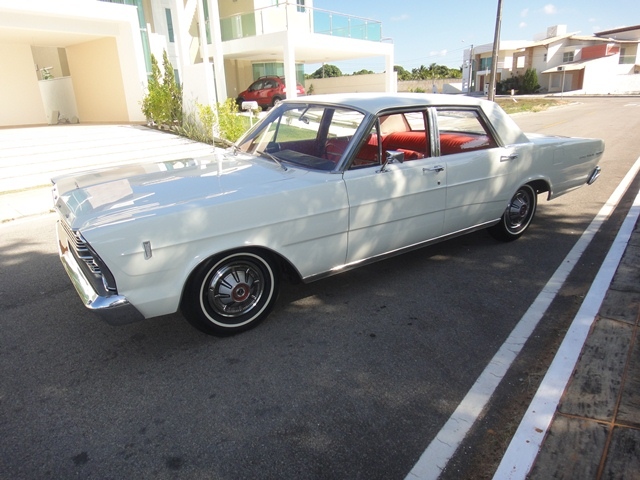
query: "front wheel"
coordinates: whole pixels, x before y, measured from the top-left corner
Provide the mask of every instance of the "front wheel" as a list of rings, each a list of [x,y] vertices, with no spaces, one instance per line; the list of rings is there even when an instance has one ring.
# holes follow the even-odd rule
[[[534,189],[529,185],[524,185],[519,188],[510,201],[500,220],[500,222],[488,229],[489,233],[495,238],[501,241],[513,241],[520,237],[526,230],[529,226],[534,216],[537,204],[537,195]]]
[[[272,261],[263,254],[248,252],[237,252],[214,257],[205,262],[196,269],[187,281],[181,304],[182,313],[191,324],[207,334],[220,335],[230,335],[253,328],[268,316],[276,301],[278,290],[278,275]]]

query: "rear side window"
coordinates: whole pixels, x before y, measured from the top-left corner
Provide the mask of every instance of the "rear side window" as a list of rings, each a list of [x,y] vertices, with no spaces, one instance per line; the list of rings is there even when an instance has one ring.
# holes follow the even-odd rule
[[[439,108],[437,111],[437,122],[439,135],[440,151],[440,155],[447,155],[491,148],[495,148],[497,144],[493,138],[483,119],[476,110]]]

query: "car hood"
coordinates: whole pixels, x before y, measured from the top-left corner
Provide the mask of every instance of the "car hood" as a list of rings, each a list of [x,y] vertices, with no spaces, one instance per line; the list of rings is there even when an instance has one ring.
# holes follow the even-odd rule
[[[73,228],[101,225],[153,214],[157,209],[178,208],[200,202],[215,203],[234,197],[256,195],[283,188],[280,183],[305,174],[304,170],[285,168],[269,160],[241,153],[236,154],[220,150],[210,156],[169,161],[121,166],[54,178],[53,196],[56,208]]]

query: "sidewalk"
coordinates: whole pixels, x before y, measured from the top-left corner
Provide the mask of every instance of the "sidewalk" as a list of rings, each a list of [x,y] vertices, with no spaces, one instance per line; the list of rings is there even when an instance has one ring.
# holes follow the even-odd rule
[[[627,242],[622,246],[624,253],[620,261],[612,266],[615,273],[589,333],[570,381],[561,386],[562,396],[547,432],[536,432],[545,437],[527,478],[529,464],[497,474],[495,478],[568,479],[640,479],[640,267],[640,226],[636,217]],[[49,178],[57,174],[134,162],[138,160],[168,160],[210,153],[212,147],[169,134],[136,126],[59,126],[0,130],[0,223],[51,212],[52,204]]]

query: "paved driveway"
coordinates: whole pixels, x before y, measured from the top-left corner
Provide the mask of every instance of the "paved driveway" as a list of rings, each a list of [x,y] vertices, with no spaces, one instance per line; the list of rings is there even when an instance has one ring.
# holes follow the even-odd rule
[[[188,156],[200,156],[211,152],[212,146],[192,141],[182,137],[139,125],[84,125],[63,125],[6,129],[0,129],[0,192],[19,190],[42,186],[49,186],[51,177],[66,173],[113,165],[132,163],[142,160],[172,160]]]

